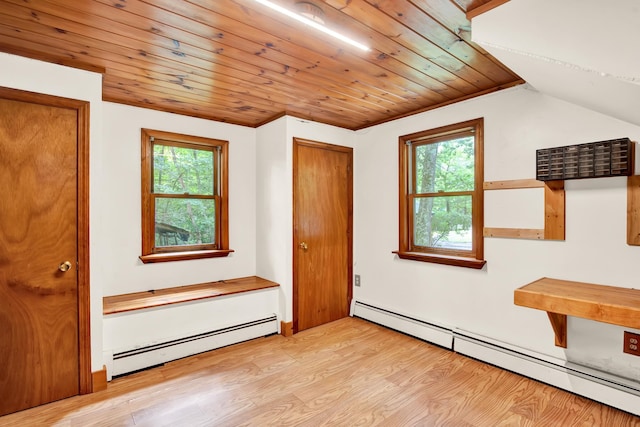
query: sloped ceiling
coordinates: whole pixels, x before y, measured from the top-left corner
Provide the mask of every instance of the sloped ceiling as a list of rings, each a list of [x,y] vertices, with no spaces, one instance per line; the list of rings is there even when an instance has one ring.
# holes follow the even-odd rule
[[[640,3],[636,0],[614,0],[605,2],[592,0],[513,0],[472,20],[472,39],[514,71],[537,90],[553,96],[640,126]]]

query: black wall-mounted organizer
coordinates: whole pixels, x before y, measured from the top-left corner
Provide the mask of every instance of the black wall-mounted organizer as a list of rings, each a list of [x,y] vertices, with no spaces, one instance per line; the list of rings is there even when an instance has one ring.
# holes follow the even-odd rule
[[[543,181],[576,179],[633,175],[634,169],[634,143],[628,138],[617,139],[574,145],[541,149],[536,150],[536,179]]]

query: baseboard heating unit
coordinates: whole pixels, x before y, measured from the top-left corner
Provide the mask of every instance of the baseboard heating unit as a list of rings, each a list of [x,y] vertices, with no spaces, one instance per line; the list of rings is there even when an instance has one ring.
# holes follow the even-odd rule
[[[197,334],[120,352],[113,354],[113,364],[111,370],[111,375],[116,376],[132,372],[192,355],[248,340],[273,334],[278,332],[277,317],[274,315],[270,317]]]
[[[407,334],[449,349],[453,349],[453,336],[452,329],[437,325],[402,314],[382,308],[358,301],[356,301],[354,305],[353,315]]]
[[[410,335],[452,350],[456,352],[559,388],[597,401],[640,416],[640,383],[576,364],[508,344],[456,328],[449,329],[369,304],[355,301],[353,315]]]

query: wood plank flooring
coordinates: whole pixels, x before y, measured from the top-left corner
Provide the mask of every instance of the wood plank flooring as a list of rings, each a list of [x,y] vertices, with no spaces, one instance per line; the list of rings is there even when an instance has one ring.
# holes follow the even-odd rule
[[[75,397],[0,418],[0,426],[297,426],[477,426],[640,426],[640,418],[612,408],[471,359],[359,319],[347,318],[308,330],[287,338],[274,335],[187,358],[111,381],[107,390],[89,395]]]

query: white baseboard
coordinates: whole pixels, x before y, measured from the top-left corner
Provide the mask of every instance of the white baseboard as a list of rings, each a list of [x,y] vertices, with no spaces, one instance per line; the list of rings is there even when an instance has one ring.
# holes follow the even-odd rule
[[[208,332],[155,344],[145,347],[122,351],[112,352],[112,359],[108,361],[109,379],[115,376],[158,365],[174,360],[233,344],[268,335],[278,333],[278,321],[274,314],[272,317],[261,319]]]
[[[453,349],[453,338],[452,329],[410,317],[405,315],[368,304],[357,300],[354,305],[353,315],[421,339],[449,349]]]
[[[359,317],[455,351],[459,353],[539,381],[594,400],[636,415],[640,415],[640,383],[580,365],[575,364],[465,331],[453,328],[449,328],[359,301],[353,304],[352,315]]]
[[[640,385],[630,380],[562,360],[556,359],[524,349],[519,349],[513,346],[506,345],[502,346],[494,341],[490,342],[483,337],[479,337],[464,331],[454,330],[454,350],[459,353],[562,389],[620,409],[636,415],[640,415]]]

